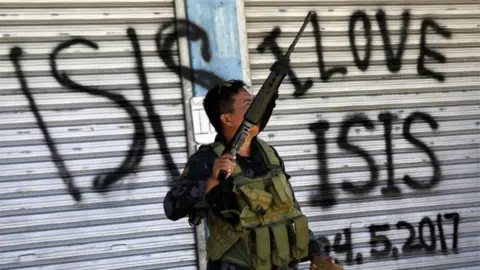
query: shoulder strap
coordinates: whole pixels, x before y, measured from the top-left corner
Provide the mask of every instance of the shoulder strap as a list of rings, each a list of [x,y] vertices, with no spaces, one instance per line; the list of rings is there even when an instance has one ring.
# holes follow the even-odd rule
[[[281,165],[280,161],[273,148],[267,143],[261,139],[257,137],[256,141],[260,147],[261,152],[268,168],[273,170],[277,169],[281,169]]]
[[[215,142],[208,145],[213,149],[213,150],[217,156],[217,157],[221,156],[225,148],[225,146],[220,142]],[[241,168],[237,165],[232,175],[243,175]]]
[[[213,149],[213,151],[216,153],[217,157],[221,155],[223,152],[225,148],[225,147],[222,143],[218,142],[215,142],[208,145],[209,146]]]
[[[281,164],[279,158],[272,147],[267,143],[263,140],[257,137],[255,141],[258,145],[261,153],[268,169],[273,170],[281,170]],[[225,148],[225,146],[220,142],[215,142],[208,145],[213,149],[217,156],[220,156],[223,152]],[[241,172],[241,169],[238,165],[233,173],[236,175]]]

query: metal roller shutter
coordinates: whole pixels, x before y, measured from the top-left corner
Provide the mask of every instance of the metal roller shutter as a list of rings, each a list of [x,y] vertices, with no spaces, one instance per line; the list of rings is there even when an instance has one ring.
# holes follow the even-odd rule
[[[178,176],[188,158],[181,84],[176,67],[179,62],[177,41],[171,24],[175,19],[174,0],[152,1],[77,0],[73,1],[2,1],[0,5],[0,197],[0,269],[196,269],[195,240],[192,228],[186,222],[171,222],[164,215],[162,202],[173,177]],[[92,180],[99,178],[113,182],[108,190],[93,189]],[[72,181],[82,194],[78,201],[70,194],[64,181]],[[155,41],[160,28],[169,25],[162,34],[160,46],[163,59],[159,55]],[[143,70],[139,69],[139,59],[143,59]],[[134,49],[135,34],[139,49]],[[58,73],[55,78],[55,62]]]
[[[477,1],[389,1],[321,1],[245,0],[246,28],[253,89],[258,91],[269,72],[269,68],[279,54],[286,52],[309,10],[316,10],[318,27],[310,22],[291,57],[291,70],[280,89],[280,99],[270,122],[261,136],[275,147],[284,158],[298,199],[309,217],[312,229],[347,269],[480,269],[480,199],[479,195],[480,162],[480,6]],[[408,27],[401,31],[405,17],[409,19]],[[393,54],[383,42],[389,39]],[[386,22],[385,30],[380,29],[379,22]],[[428,74],[428,69],[442,76]],[[400,46],[402,34],[405,38],[404,44]],[[404,52],[398,58],[399,46]],[[358,53],[357,63],[354,58],[355,49]],[[447,60],[441,64],[441,55]],[[334,74],[327,73],[336,67]]]

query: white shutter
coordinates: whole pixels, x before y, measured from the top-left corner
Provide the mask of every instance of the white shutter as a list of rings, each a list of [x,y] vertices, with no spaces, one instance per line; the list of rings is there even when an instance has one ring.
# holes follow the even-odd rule
[[[2,1],[0,5],[0,197],[0,269],[196,269],[195,240],[192,228],[185,222],[171,222],[165,216],[162,202],[173,176],[178,176],[187,159],[187,147],[180,77],[158,55],[155,39],[160,28],[175,21],[174,0],[152,1],[80,1]],[[65,72],[74,83],[90,88],[93,92],[76,91],[57,82],[52,73],[50,55],[59,44],[75,38],[86,39],[98,45],[97,49],[79,43],[59,52],[57,59],[59,72]],[[92,179],[110,172],[117,180],[107,192],[101,193],[92,188]],[[22,54],[19,61],[28,89],[23,91],[9,54],[14,47],[21,48]],[[126,33],[129,27],[135,30],[143,58],[144,72],[138,72],[134,49]],[[81,200],[76,202],[68,192],[63,180],[70,178],[81,193]],[[175,35],[173,44],[165,54],[178,65],[178,51]],[[128,171],[124,174],[112,174],[120,165],[126,168],[137,167],[135,171]],[[148,87],[141,86],[139,73],[146,75]],[[154,134],[151,122],[163,130],[163,134]],[[161,39],[164,46],[167,33],[173,32],[170,26]],[[50,149],[46,138],[47,132],[55,149]],[[144,98],[144,91],[148,89],[151,102]],[[148,118],[156,113],[162,121]],[[52,150],[62,159],[55,162]],[[28,100],[28,92],[34,102]]]
[[[478,213],[480,209],[479,185],[480,85],[480,7],[477,1],[331,1],[245,0],[246,28],[253,89],[258,90],[270,72],[269,68],[276,59],[271,49],[272,41],[263,52],[258,47],[275,27],[279,27],[280,33],[275,42],[284,54],[299,30],[309,10],[316,10],[321,38],[324,68],[345,67],[347,74],[336,73],[326,82],[321,80],[319,57],[312,22],[307,26],[291,57],[291,66],[300,86],[311,79],[314,85],[297,98],[292,95],[297,91],[290,73],[280,88],[280,96],[273,116],[261,136],[275,147],[283,157],[298,199],[309,219],[311,228],[319,238],[327,238],[333,255],[348,269],[464,269],[480,268],[480,219]],[[349,39],[349,19],[358,10],[363,11],[369,19],[371,30],[371,54],[368,67],[362,71],[355,64]],[[401,67],[398,73],[387,68],[383,39],[375,16],[380,8],[385,12],[388,31],[394,54],[399,48],[403,11],[409,8],[410,20]],[[446,64],[425,55],[425,67],[443,75],[444,81],[418,74],[416,60],[420,58],[421,24],[432,25],[428,17],[451,35],[449,39],[429,26],[426,33],[426,47],[446,56]],[[360,60],[364,59],[366,39],[362,20],[357,20],[354,34]],[[402,250],[410,235],[408,228],[410,224],[415,233],[414,246],[420,245],[420,249],[410,253]],[[414,185],[408,185],[403,176],[408,175],[419,185],[428,186],[434,173],[439,181],[433,187],[422,189]],[[388,178],[401,190],[399,196],[388,196],[381,191],[387,187]],[[357,187],[365,186],[365,194],[348,192],[348,182]],[[326,185],[331,188],[335,201],[328,201]],[[385,250],[381,234],[387,236],[391,245]],[[368,229],[371,225],[378,237],[374,243]],[[346,231],[351,235],[351,248],[346,245]],[[387,155],[387,142],[391,142],[392,155]],[[430,231],[434,231],[433,248]],[[438,224],[437,215],[441,217],[442,225]],[[409,129],[408,119],[414,120]],[[426,120],[438,125],[431,127]],[[374,164],[370,167],[365,156]],[[337,233],[340,241],[335,245]],[[352,120],[354,125],[346,129]],[[362,121],[370,126],[362,126]]]

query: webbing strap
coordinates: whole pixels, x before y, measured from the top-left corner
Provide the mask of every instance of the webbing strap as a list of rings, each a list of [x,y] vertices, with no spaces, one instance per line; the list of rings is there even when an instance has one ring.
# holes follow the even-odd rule
[[[259,146],[260,152],[265,162],[268,169],[274,172],[280,173],[282,169],[281,168],[280,160],[276,154],[273,148],[264,141],[262,139],[256,138],[257,139],[253,142]],[[211,146],[216,154],[218,156],[222,155],[223,151],[224,151],[225,147],[221,142],[215,142],[211,144]],[[237,166],[232,175],[241,175],[241,167]]]
[[[222,143],[218,142],[215,142],[211,144],[211,146],[213,149],[213,150],[217,156],[217,157],[221,156],[225,148],[225,147]],[[232,176],[230,177],[236,177],[243,176],[242,170],[240,166],[236,166],[236,167],[232,173]]]
[[[268,168],[272,170],[276,170],[281,168],[280,160],[279,159],[272,147],[270,146],[264,141],[258,138],[257,137],[256,142],[259,146],[261,150],[261,154],[262,154]]]

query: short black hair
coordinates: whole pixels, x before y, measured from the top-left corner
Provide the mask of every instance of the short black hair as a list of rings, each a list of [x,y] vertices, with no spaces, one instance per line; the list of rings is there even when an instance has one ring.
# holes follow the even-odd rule
[[[205,96],[203,103],[204,109],[208,117],[210,122],[217,132],[217,133],[222,134],[222,128],[220,116],[225,113],[233,113],[233,101],[232,97],[238,94],[240,89],[248,89],[248,86],[241,80],[230,80],[214,86],[210,89]]]

